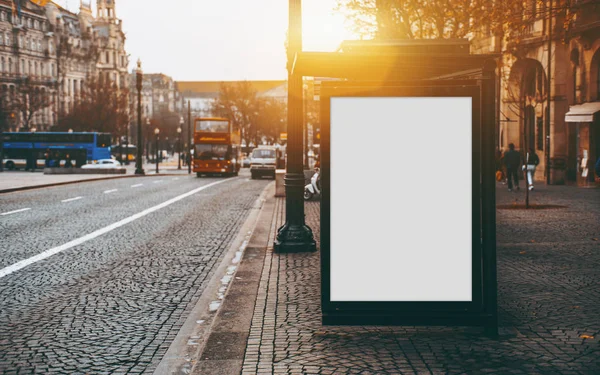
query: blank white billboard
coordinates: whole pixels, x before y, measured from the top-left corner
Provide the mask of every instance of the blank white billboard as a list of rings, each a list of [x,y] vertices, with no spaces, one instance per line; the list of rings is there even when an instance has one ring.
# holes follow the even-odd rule
[[[331,97],[330,124],[330,301],[466,301],[472,301],[472,100],[468,97]]]

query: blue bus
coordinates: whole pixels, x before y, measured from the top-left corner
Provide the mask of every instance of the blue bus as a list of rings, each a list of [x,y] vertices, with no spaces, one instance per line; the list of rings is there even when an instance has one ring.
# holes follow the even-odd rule
[[[80,132],[10,132],[2,134],[4,167],[10,170],[21,168],[28,168],[32,160],[36,160],[36,167],[42,168],[46,165],[47,161],[51,161],[51,166],[59,166],[61,162],[69,158],[77,168],[91,161],[111,158],[111,135],[106,133]]]

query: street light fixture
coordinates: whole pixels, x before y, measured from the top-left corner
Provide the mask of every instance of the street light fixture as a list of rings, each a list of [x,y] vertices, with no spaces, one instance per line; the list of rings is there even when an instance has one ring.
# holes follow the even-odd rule
[[[141,61],[139,58],[137,62],[136,77],[136,88],[138,92],[138,104],[137,108],[138,116],[137,142],[136,166],[135,175],[144,175],[145,173],[142,167],[142,138],[143,140],[142,131],[141,106],[141,98],[142,82],[143,74],[141,66]]]
[[[156,174],[160,173],[159,172],[159,144],[158,146],[159,139],[159,135],[160,131],[159,128],[155,128],[154,132],[156,136]]]
[[[181,134],[182,130],[181,126],[177,128],[178,138],[178,150],[179,154],[178,161],[178,170],[181,170]],[[183,121],[183,118],[181,118],[181,121]]]

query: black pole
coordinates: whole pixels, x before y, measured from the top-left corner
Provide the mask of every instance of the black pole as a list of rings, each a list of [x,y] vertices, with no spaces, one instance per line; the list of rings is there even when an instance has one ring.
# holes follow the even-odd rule
[[[142,128],[141,101],[142,79],[141,61],[138,59],[138,69],[136,73],[138,97],[137,110],[138,119],[137,138],[136,168],[135,173],[137,175],[144,175],[145,173],[142,166],[143,148],[142,150],[143,141]]]
[[[550,117],[551,113],[550,109],[551,105],[551,63],[552,59],[551,55],[552,49],[552,1],[550,1],[550,6],[548,19],[548,54],[547,91],[547,108],[546,112],[547,116],[546,127],[546,158],[545,162],[546,166],[546,182],[548,185],[551,184],[550,168]]]
[[[303,87],[303,101],[304,113],[303,130],[304,138],[304,169],[307,170],[309,169],[309,165],[308,150],[309,152],[308,143],[308,129],[307,106],[307,89],[304,84]]]
[[[193,146],[192,138],[191,123],[191,109],[190,100],[188,100],[188,130],[189,146],[188,153],[189,157],[188,168],[188,174],[191,174],[192,154],[191,153]]]
[[[156,174],[160,173],[159,172],[159,136],[160,135],[156,134],[156,148],[155,146],[156,152]]]
[[[289,0],[289,32],[287,70],[288,68],[288,141],[287,148],[288,160],[284,179],[286,196],[286,223],[278,229],[277,235],[274,244],[274,250],[278,252],[293,252],[316,251],[316,245],[311,228],[305,224],[303,191],[304,185],[303,156],[303,88],[302,76],[292,72],[292,65],[297,53],[302,52],[302,23],[301,0]]]
[[[181,133],[179,133],[178,140],[178,170],[179,170],[183,169],[181,167]]]
[[[128,149],[129,139],[128,141],[129,135],[129,123],[127,123],[126,126],[126,143],[125,148],[126,160],[125,164],[128,165],[129,165]]]

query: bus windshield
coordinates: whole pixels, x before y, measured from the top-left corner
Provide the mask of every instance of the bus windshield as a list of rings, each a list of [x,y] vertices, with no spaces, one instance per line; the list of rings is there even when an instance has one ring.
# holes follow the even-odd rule
[[[200,132],[218,132],[229,133],[229,122],[224,120],[196,120],[195,131]]]
[[[196,159],[201,160],[224,160],[229,158],[229,146],[220,144],[195,144],[195,150],[194,154]]]

